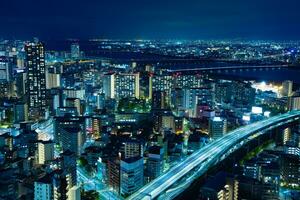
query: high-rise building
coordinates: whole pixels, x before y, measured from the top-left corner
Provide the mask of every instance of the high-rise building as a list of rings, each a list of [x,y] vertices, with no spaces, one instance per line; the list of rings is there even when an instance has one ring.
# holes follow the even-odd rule
[[[281,91],[282,96],[288,96],[288,97],[292,95],[293,86],[293,82],[289,80],[287,80],[283,82],[282,85],[282,93]]]
[[[159,146],[153,146],[149,148],[149,150],[146,167],[146,175],[149,179],[150,181],[153,180],[162,174],[164,169],[164,148]]]
[[[209,125],[209,134],[212,139],[217,139],[221,137],[225,134],[226,134],[227,130],[227,120],[219,117],[215,117],[211,119],[210,118]]]
[[[53,189],[52,180],[50,176],[48,175],[46,175],[34,182],[34,200],[53,200]]]
[[[197,105],[205,105],[212,106],[214,101],[214,98],[212,88],[208,87],[210,88],[197,88],[187,89],[183,89],[183,108],[185,109],[189,116],[194,117],[196,117],[197,111]]]
[[[76,157],[75,153],[68,150],[60,154],[61,163],[60,161],[60,167],[63,171],[63,173],[66,178],[68,189],[72,188],[72,187],[77,185],[77,168]]]
[[[55,88],[59,88],[61,85],[61,74],[55,73],[51,73],[47,72],[46,75],[46,88],[48,89]]]
[[[300,92],[298,91],[296,92],[295,92],[290,96],[288,98],[288,110],[300,110]]]
[[[69,189],[68,193],[67,197],[68,195],[68,200],[81,200],[80,191],[80,187],[78,186],[73,186],[73,187]]]
[[[135,192],[143,186],[144,182],[144,165],[143,158],[141,157],[135,157],[131,158],[128,158],[120,161],[120,191],[121,195],[126,196],[133,194]]]
[[[167,101],[166,92],[162,91],[154,91],[152,94],[152,109],[166,109],[168,106]]]
[[[60,145],[64,151],[69,150],[79,155],[80,153],[86,138],[85,133],[85,119],[81,117],[72,117],[62,116],[60,117],[55,117],[54,126],[54,137],[55,143]]]
[[[126,158],[124,159],[135,157],[143,157],[143,146],[141,142],[136,140],[132,140],[128,139],[129,140],[123,141],[121,148],[121,149],[122,158]]]
[[[175,88],[199,88],[204,86],[204,80],[207,79],[207,75],[205,74],[195,74],[191,75],[181,74],[175,77]]]
[[[108,73],[103,76],[103,91],[105,95],[106,99],[109,98],[115,98],[115,74],[113,73]]]
[[[25,45],[26,55],[27,72],[26,89],[26,93],[28,97],[29,116],[36,118],[43,117],[45,112],[46,104],[46,88],[45,65],[45,58],[44,45],[41,43],[29,43]]]
[[[67,98],[66,97],[65,102],[66,107],[72,107],[76,108],[78,115],[82,115],[81,103],[79,98]]]
[[[107,175],[107,183],[112,189],[118,193],[120,193],[120,159],[109,159],[107,162],[107,171],[106,169]]]
[[[5,57],[0,57],[0,81],[5,81],[9,82],[12,81],[12,66],[10,61],[9,58]]]
[[[173,76],[169,75],[154,75],[152,81],[152,90],[155,91],[165,91],[169,96],[171,93],[171,91],[174,87],[174,81]]]
[[[27,121],[28,119],[28,107],[26,103],[17,103],[15,104],[14,105],[14,122],[17,123],[24,121]]]
[[[217,174],[203,185],[200,190],[200,199],[205,199],[224,200],[238,200],[239,198],[239,182],[236,177],[234,177],[224,172],[220,172]]]
[[[115,76],[115,97],[118,99],[131,97],[138,98],[141,96],[139,94],[140,90],[140,82],[139,73],[126,74],[120,73]]]
[[[43,141],[38,143],[38,163],[41,164],[45,164],[46,161],[49,161],[54,159],[54,143],[51,141]]]
[[[78,43],[73,43],[75,44],[71,44],[71,57],[75,59],[79,58],[80,56],[80,47]]]

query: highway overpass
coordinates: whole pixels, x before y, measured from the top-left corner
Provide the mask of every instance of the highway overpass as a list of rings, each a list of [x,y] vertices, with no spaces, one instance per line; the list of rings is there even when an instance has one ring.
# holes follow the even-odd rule
[[[300,119],[300,111],[292,111],[287,113],[272,117],[237,129],[214,141],[197,151],[179,163],[168,171],[127,198],[129,200],[147,200],[160,198],[163,199],[170,199],[174,198],[183,191],[197,178],[206,173],[209,169],[217,164],[224,159],[231,153],[237,150],[249,141],[254,139],[272,129],[274,129],[289,123],[294,122]],[[193,170],[197,173],[192,174]]]

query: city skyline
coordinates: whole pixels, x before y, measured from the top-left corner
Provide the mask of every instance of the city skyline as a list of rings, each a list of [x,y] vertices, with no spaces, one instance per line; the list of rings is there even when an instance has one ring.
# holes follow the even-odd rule
[[[209,200],[291,200],[300,199],[300,51],[299,0],[280,0],[172,0],[71,0],[19,0],[1,2],[0,19],[1,23],[0,34],[0,200]]]

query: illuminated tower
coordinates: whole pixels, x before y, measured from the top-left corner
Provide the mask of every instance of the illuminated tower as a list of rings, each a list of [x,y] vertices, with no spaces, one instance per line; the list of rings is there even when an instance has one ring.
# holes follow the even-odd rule
[[[44,55],[45,57],[44,47],[42,43],[29,43],[25,45],[26,55],[27,72],[26,89],[26,93],[28,98],[29,116],[33,118],[39,118],[44,116],[45,109],[46,105],[46,92],[45,69],[45,60]]]

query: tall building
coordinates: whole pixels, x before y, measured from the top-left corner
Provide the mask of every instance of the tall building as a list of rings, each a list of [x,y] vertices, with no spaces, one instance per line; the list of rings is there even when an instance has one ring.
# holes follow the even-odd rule
[[[120,159],[109,159],[107,162],[107,171],[106,169],[107,175],[107,183],[112,189],[118,193],[120,193]]]
[[[5,81],[9,82],[12,81],[12,66],[10,61],[9,58],[5,57],[0,57],[0,81]]]
[[[221,137],[225,134],[226,134],[227,130],[227,120],[219,117],[215,117],[211,119],[210,118],[209,125],[209,134],[212,139],[217,139]]]
[[[288,97],[292,95],[293,86],[293,82],[289,80],[287,80],[283,82],[282,85],[282,96],[288,96]]]
[[[187,89],[183,89],[183,108],[187,111],[189,116],[192,117],[196,117],[197,111],[197,105],[205,105],[212,106],[214,101],[214,98],[212,88],[208,87],[209,88],[197,88]]]
[[[53,200],[53,189],[52,180],[49,175],[45,175],[45,176],[41,178],[34,182],[34,200]]]
[[[166,94],[166,92],[162,91],[154,91],[152,94],[152,109],[166,109],[168,106]]]
[[[46,161],[49,161],[54,159],[54,143],[51,141],[43,141],[39,143],[38,144],[38,163],[41,164],[45,164]]]
[[[294,92],[291,96],[288,97],[288,110],[300,110],[300,91],[296,91],[298,92]]]
[[[28,108],[27,104],[23,103],[18,103],[14,104],[14,122],[17,123],[24,121],[27,121],[28,119]]]
[[[203,185],[200,189],[200,198],[198,199],[204,199],[223,200],[238,200],[239,198],[239,183],[237,179],[231,175],[228,174],[224,172],[219,172],[212,178]]]
[[[111,98],[115,98],[115,74],[113,73],[108,73],[103,76],[103,91],[105,95],[105,97],[106,99]]]
[[[75,59],[79,58],[80,56],[80,47],[78,43],[73,43],[75,44],[71,44],[71,57]]]
[[[145,173],[147,177],[148,177],[150,181],[153,180],[162,174],[164,169],[164,148],[159,146],[153,146],[149,148],[149,151],[146,166],[146,171]]]
[[[140,97],[139,91],[140,93],[140,82],[139,73],[125,74],[120,74],[122,73],[115,75],[115,97],[118,99],[131,97],[138,98]]]
[[[76,186],[73,186],[73,187],[69,189],[68,193],[67,197],[68,195],[68,200],[81,200],[80,191],[80,187]]]
[[[73,117],[62,116],[58,117],[55,117],[54,126],[54,137],[55,143],[60,145],[64,151],[69,150],[75,153],[77,154],[75,155],[80,155],[80,153],[86,138],[85,133],[85,119],[81,117]]]
[[[60,154],[60,167],[62,171],[63,169],[63,174],[66,178],[68,188],[67,186],[67,189],[73,188],[72,187],[77,185],[77,168],[76,157],[75,153],[68,150]]]
[[[171,93],[171,91],[174,87],[174,81],[173,76],[169,75],[154,75],[152,81],[152,90],[155,91],[165,91],[169,96]]]
[[[46,88],[45,65],[45,56],[44,47],[42,43],[29,43],[25,45],[26,56],[27,72],[26,88],[26,92],[28,99],[29,112],[29,116],[36,118],[43,117],[45,112],[46,104]]]
[[[175,82],[175,88],[199,88],[204,86],[204,80],[207,79],[207,75],[205,74],[195,74],[191,75],[181,74],[177,76],[176,75]]]
[[[121,150],[122,158],[126,158],[124,159],[135,157],[143,157],[143,146],[141,142],[136,140],[127,140],[122,143]]]
[[[131,158],[128,158],[120,161],[120,191],[121,195],[126,196],[133,194],[135,192],[143,186],[144,182],[144,165],[143,158],[141,157],[135,157]]]

